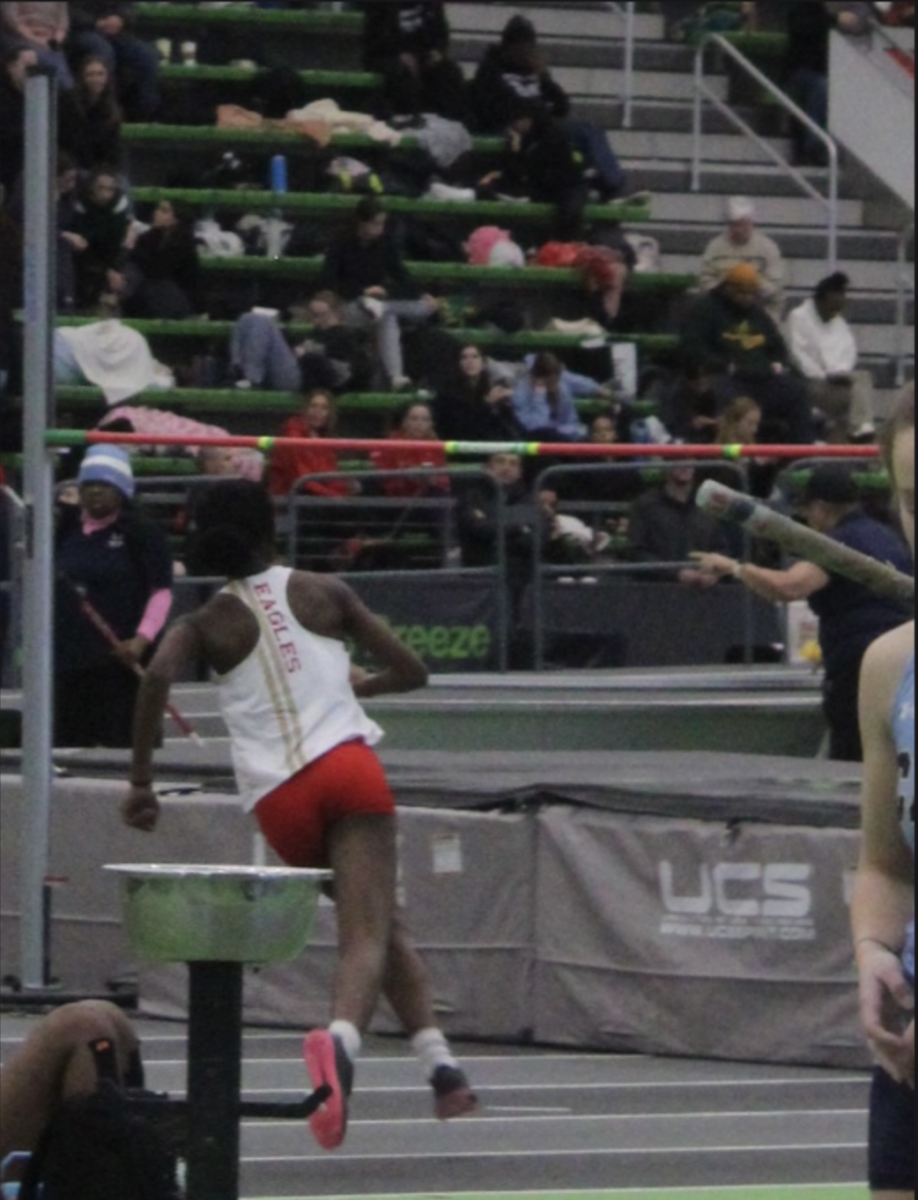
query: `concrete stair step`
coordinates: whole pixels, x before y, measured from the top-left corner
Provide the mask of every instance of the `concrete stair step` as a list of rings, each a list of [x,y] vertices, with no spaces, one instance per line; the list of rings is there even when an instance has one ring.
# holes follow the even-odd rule
[[[739,177],[733,176],[733,188],[725,186],[723,192],[706,191],[694,193],[687,190],[679,192],[662,191],[654,196],[652,212],[655,225],[703,224],[713,228],[712,233],[722,227],[724,219],[724,195],[734,192],[741,186],[745,192],[746,173]],[[790,227],[824,230],[826,213],[823,205],[807,197],[783,197],[779,195],[764,195],[757,198],[758,220],[762,227],[769,230]],[[839,206],[840,228],[861,233],[864,219],[864,203],[859,200],[841,200]],[[725,184],[731,178],[726,175]]]
[[[701,225],[667,223],[659,220],[659,204],[654,204],[654,221],[642,226],[641,230],[658,239],[664,247],[667,259],[671,256],[692,256],[696,262],[717,230],[706,223]],[[898,237],[894,233],[878,230],[845,229],[840,235],[840,255],[843,263],[866,262],[896,264]],[[820,228],[781,228],[780,233],[780,245],[788,258],[809,258],[824,261],[826,242],[825,233]]]
[[[536,25],[542,39],[569,41],[576,38],[595,40],[618,41],[624,37],[624,20],[613,11],[602,11],[602,6],[571,3],[549,5],[490,3],[449,3],[449,15],[454,34],[475,33],[499,34],[513,16],[521,13],[529,17]],[[665,32],[663,18],[649,13],[639,13],[636,18],[636,36],[641,41],[663,41]]]
[[[675,162],[690,163],[693,152],[693,136],[689,133],[635,129],[619,129],[609,135],[611,143],[618,155],[635,161],[656,160],[669,164]],[[741,136],[710,134],[706,141],[706,155],[712,164],[724,163],[750,165],[766,165],[770,161],[755,143]],[[790,152],[790,142],[786,139],[770,139],[774,148],[786,157]]]
[[[882,324],[859,324],[856,331],[859,345],[862,355],[891,359],[897,356],[899,349],[897,332],[894,323]],[[915,328],[913,323],[906,328],[906,345],[913,353],[915,342]]]
[[[862,261],[848,271],[852,281],[852,297],[863,297],[873,302],[878,300],[887,301],[893,299],[897,292],[898,275],[895,262],[883,261]],[[811,256],[795,257],[788,253],[785,239],[782,235],[780,244],[787,260],[788,272],[788,289],[793,292],[809,293],[826,274],[824,253]],[[697,254],[671,254],[668,249],[664,255],[664,266],[667,271],[691,273],[699,273],[701,257]]]
[[[742,171],[738,174],[736,164],[710,163],[703,168],[701,176],[701,191],[724,196],[734,195],[739,191],[746,195],[779,200],[784,197],[797,198],[805,195],[795,179],[781,171],[779,167],[752,163],[743,165]],[[667,163],[625,158],[622,165],[629,170],[629,185],[632,190],[649,190],[657,193],[691,191],[691,168],[688,163],[672,162]],[[823,186],[823,172],[806,172],[806,178],[825,196],[828,189]],[[839,191],[843,199],[854,199],[854,187],[842,181]]]

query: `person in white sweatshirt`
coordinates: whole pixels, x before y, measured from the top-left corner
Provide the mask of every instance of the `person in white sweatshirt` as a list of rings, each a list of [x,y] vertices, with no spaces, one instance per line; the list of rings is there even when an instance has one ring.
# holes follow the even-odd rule
[[[808,381],[813,406],[825,415],[829,423],[828,440],[832,442],[873,441],[875,436],[874,384],[870,372],[857,370],[859,353],[854,334],[845,316],[850,278],[839,271],[818,283],[813,297],[791,312],[788,319],[788,339],[793,363]]]

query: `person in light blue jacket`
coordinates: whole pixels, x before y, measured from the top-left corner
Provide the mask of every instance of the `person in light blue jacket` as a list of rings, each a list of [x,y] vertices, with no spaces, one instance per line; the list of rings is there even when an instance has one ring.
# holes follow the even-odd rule
[[[529,436],[541,441],[578,442],[586,440],[587,430],[578,413],[576,400],[580,398],[612,398],[612,391],[590,378],[567,371],[555,355],[543,353],[525,360],[527,369],[514,389],[513,406],[517,420]]]

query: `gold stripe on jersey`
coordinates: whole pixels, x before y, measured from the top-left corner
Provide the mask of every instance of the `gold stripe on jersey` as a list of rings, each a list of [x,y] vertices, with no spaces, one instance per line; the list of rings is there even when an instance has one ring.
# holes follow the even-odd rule
[[[236,586],[240,589],[237,595],[252,611],[258,621],[260,632],[259,642],[256,650],[284,743],[287,767],[292,776],[304,766],[298,755],[305,736],[288,676],[276,648],[273,629],[249,581],[238,581],[230,587]]]

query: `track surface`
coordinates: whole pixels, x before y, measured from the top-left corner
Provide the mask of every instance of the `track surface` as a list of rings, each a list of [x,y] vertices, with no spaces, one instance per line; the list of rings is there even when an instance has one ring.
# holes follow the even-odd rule
[[[860,1200],[867,1196],[864,1178],[868,1078],[859,1073],[486,1047],[461,1047],[461,1055],[485,1104],[481,1117],[442,1127],[433,1120],[428,1090],[401,1042],[371,1038],[359,1068],[349,1136],[345,1147],[333,1156],[320,1152],[302,1125],[244,1123],[242,1143],[242,1196],[247,1200],[289,1200],[321,1196],[354,1197],[408,1196],[454,1200],[504,1200],[512,1194],[528,1193],[538,1200],[603,1200],[621,1194],[637,1200]],[[245,1039],[244,1091],[254,1098],[295,1099],[307,1086],[300,1056],[301,1038],[292,1032],[248,1030]],[[185,1031],[181,1025],[139,1020],[150,1087],[182,1094],[185,1074]],[[7,1014],[0,1022],[4,1060],[36,1020]]]

